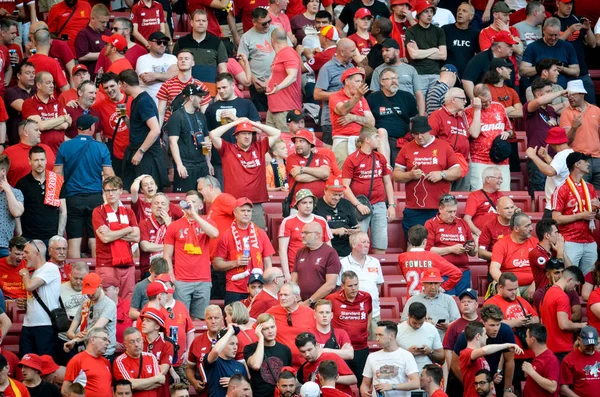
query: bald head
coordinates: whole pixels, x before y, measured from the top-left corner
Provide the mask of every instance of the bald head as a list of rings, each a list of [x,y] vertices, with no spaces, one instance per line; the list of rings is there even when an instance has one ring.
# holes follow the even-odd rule
[[[271,39],[273,43],[273,41],[282,42],[287,42],[287,35],[285,31],[285,30],[280,27],[277,27],[277,28],[273,30],[271,34]]]
[[[337,46],[337,53],[340,54],[343,52],[354,51],[355,47],[356,49],[356,43],[351,40],[347,38],[343,38],[338,41],[336,48]]]
[[[34,39],[36,46],[45,46],[50,45],[50,33],[47,29],[47,25],[46,28],[43,28],[36,31],[34,31],[33,39]]]
[[[279,277],[283,276],[283,274],[281,268],[276,267],[273,267],[266,269],[263,274],[263,279],[266,285],[267,284],[271,284],[275,283],[276,279]]]
[[[510,197],[504,196],[499,198],[496,205],[499,216],[504,224],[508,224],[512,216],[515,212],[516,208],[513,201]]]

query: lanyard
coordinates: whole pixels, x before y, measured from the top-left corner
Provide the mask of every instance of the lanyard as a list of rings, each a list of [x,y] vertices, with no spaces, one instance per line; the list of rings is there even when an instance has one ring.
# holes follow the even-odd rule
[[[190,129],[190,133],[193,138],[196,148],[198,148],[197,136],[196,132],[193,127],[192,124],[190,117],[188,113],[184,108],[183,111],[184,115],[185,113],[185,117],[188,122]],[[202,124],[198,117],[197,113],[195,111],[194,114],[198,128],[197,132],[203,136],[201,129]]]

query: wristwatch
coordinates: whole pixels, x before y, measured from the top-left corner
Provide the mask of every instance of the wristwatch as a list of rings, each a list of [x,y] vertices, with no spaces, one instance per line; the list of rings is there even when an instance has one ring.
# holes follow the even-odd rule
[[[514,393],[514,391],[513,387],[508,387],[504,389],[504,392],[507,392]]]
[[[443,171],[442,170],[441,175],[442,180],[445,180],[446,178],[446,173],[447,172]]]
[[[145,154],[146,151],[141,147],[138,149],[142,154]]]
[[[312,305],[314,302],[312,298],[308,298],[308,303]]]
[[[392,390],[396,390],[396,384],[392,384]]]

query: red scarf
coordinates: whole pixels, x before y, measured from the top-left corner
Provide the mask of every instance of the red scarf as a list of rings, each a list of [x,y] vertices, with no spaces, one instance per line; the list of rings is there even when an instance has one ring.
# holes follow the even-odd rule
[[[392,31],[390,37],[397,41],[400,47],[399,57],[402,58],[407,57],[407,54],[405,52],[405,48],[404,41],[402,38],[403,32],[398,27],[393,14],[391,14],[393,15],[389,18],[392,24]]]
[[[566,183],[577,202],[578,212],[592,211],[591,197],[586,183],[582,178],[580,181],[584,195],[583,199],[578,192],[577,187],[570,175],[566,178]],[[595,230],[595,224],[593,219],[589,221],[589,227],[591,231]]]
[[[263,266],[263,261],[260,244],[255,224],[251,222],[247,230],[248,230],[248,234],[247,238],[250,246],[250,259],[248,268],[242,267],[238,267],[231,270],[236,273],[232,278],[233,281],[245,278],[249,275],[251,271],[255,272],[259,271],[262,274]],[[232,259],[236,259],[243,255],[243,238],[241,236],[240,230],[237,225],[237,222],[234,220],[231,225],[231,231],[235,244],[235,248],[230,253],[229,257]]]
[[[154,243],[162,245],[164,244],[164,239],[166,234],[167,226],[163,222],[162,226],[157,220],[154,215],[151,215],[149,219],[153,227],[156,231],[156,235]],[[163,251],[155,252],[150,255],[150,263],[155,258],[159,257],[163,257]]]
[[[80,328],[79,326],[80,332],[85,331],[87,327],[87,325],[89,318],[91,306],[91,300],[86,300],[82,305],[81,315]]]
[[[133,261],[132,255],[130,247],[130,243],[120,239],[110,242],[110,246],[113,266],[126,265],[131,265]],[[129,227],[129,221],[126,209],[120,201],[119,206],[116,213],[109,204],[104,204],[104,208],[107,214],[108,225],[111,231],[120,230]]]
[[[44,198],[44,205],[47,205],[55,207],[60,207],[60,194],[64,181],[64,177],[61,175],[59,175],[52,171],[46,171],[45,175],[46,181],[46,186]]]

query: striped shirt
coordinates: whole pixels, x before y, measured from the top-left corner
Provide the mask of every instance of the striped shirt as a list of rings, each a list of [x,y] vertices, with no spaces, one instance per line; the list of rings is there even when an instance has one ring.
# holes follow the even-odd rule
[[[432,84],[427,92],[426,99],[426,107],[427,115],[429,116],[436,110],[441,108],[444,103],[444,97],[449,89],[448,85],[438,80]]]
[[[167,108],[165,114],[164,123],[167,122],[171,114],[169,107],[171,103],[183,90],[186,86],[192,82],[200,87],[203,91],[209,92],[208,88],[200,81],[191,77],[186,82],[182,82],[179,78],[179,76],[174,76],[162,84],[156,96],[159,101],[163,100],[167,102]],[[207,106],[212,101],[209,94],[202,99],[201,106]]]
[[[125,353],[122,354],[115,359],[113,366],[113,372],[115,380],[124,379],[130,380],[133,379],[147,379],[158,375],[161,373],[159,367],[158,361],[152,353],[142,352],[140,357],[134,358]],[[139,390],[134,393],[136,397],[159,397],[162,388],[160,387],[150,390]],[[142,361],[142,365],[140,365],[140,358]]]

